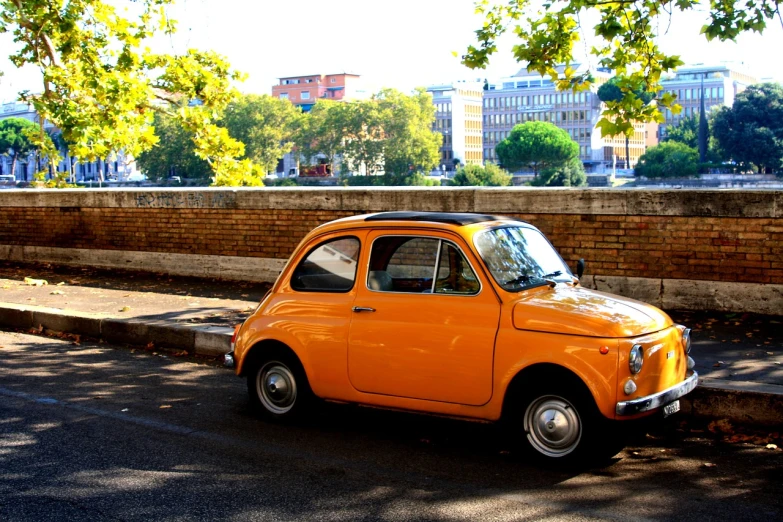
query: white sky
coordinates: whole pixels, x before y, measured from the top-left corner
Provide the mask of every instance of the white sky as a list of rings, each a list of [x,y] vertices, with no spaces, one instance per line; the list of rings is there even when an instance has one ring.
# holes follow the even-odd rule
[[[361,75],[370,89],[374,91],[382,87],[393,87],[407,92],[412,88],[463,79],[496,78],[512,75],[520,68],[511,55],[514,35],[504,38],[487,71],[466,69],[451,52],[461,55],[474,40],[474,32],[481,24],[481,18],[474,14],[473,0],[341,0],[334,2],[319,0],[298,0],[294,2],[271,0],[179,0],[169,14],[179,22],[179,31],[173,38],[157,40],[156,50],[162,52],[180,52],[189,47],[214,50],[226,56],[235,68],[248,74],[248,80],[238,86],[243,92],[270,93],[278,77],[322,73],[350,72]],[[706,11],[684,15],[678,13],[660,42],[665,51],[680,54],[686,63],[744,62],[745,67],[759,78],[783,81],[783,62],[778,55],[783,47],[783,27],[774,21],[763,35],[742,35],[736,43],[709,43],[698,32],[704,21]],[[6,74],[0,81],[0,102],[9,101],[22,89],[40,90],[40,81],[36,70],[17,71],[6,57],[14,46],[10,35],[0,35],[0,69]],[[583,19],[585,39],[592,33],[590,25]],[[114,4],[123,4],[125,0],[114,0]]]

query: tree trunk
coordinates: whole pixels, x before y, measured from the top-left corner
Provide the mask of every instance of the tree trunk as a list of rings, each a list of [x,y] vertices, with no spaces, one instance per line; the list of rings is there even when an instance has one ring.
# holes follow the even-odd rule
[[[626,169],[631,169],[630,165],[629,138],[627,134],[625,137],[626,158]]]
[[[11,172],[14,176],[15,177],[16,176],[16,172],[18,161],[18,153],[14,151],[12,162]],[[25,174],[25,181],[26,179],[26,172]]]

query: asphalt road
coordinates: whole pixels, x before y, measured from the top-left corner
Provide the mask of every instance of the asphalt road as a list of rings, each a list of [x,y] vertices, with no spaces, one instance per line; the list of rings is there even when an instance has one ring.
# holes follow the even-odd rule
[[[258,420],[249,412],[244,382],[227,369],[169,355],[11,333],[0,333],[0,520],[483,520],[783,520],[783,452],[749,444],[727,444],[706,434],[676,429],[677,421],[638,439],[605,467],[580,471],[540,469],[505,449],[492,426],[336,405],[326,405],[314,419],[302,425],[281,426]]]

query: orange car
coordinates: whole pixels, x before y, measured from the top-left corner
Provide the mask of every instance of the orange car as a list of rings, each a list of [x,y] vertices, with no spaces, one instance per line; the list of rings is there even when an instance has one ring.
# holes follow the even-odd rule
[[[259,307],[235,332],[232,352],[228,357],[239,376],[246,376],[251,403],[270,418],[287,418],[302,414],[315,398],[485,421],[506,421],[516,439],[538,456],[562,462],[595,453],[616,431],[616,421],[639,418],[662,410],[666,415],[679,411],[679,398],[693,390],[699,380],[690,357],[690,329],[675,324],[663,311],[644,303],[584,288],[542,233],[531,224],[505,217],[457,213],[387,212],[340,219],[318,227],[306,236]]]

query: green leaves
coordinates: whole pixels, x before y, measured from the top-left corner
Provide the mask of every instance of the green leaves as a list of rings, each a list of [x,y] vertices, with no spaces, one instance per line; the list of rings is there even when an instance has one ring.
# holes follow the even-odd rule
[[[41,127],[46,120],[60,129],[73,157],[81,162],[110,158],[120,151],[135,157],[154,146],[158,140],[154,133],[153,114],[159,112],[169,114],[193,134],[197,154],[213,166],[216,176],[228,179],[244,179],[255,172],[250,162],[236,160],[243,147],[214,125],[235,94],[230,82],[241,78],[222,57],[214,53],[191,50],[182,56],[152,54],[144,45],[157,32],[172,32],[176,24],[166,16],[164,7],[173,0],[139,0],[121,14],[112,2],[97,0],[2,0],[0,4],[0,31],[12,33],[17,46],[9,58],[18,67],[29,65],[39,68],[43,86],[38,94],[24,93],[20,98],[33,104],[41,119]]]
[[[661,76],[683,64],[679,56],[666,54],[656,45],[660,30],[665,30],[667,19],[673,11],[687,12],[694,9],[698,2],[694,0],[677,0],[663,3],[657,0],[628,0],[607,2],[603,0],[558,0],[546,1],[542,10],[527,0],[512,0],[498,1],[482,0],[477,2],[477,12],[484,15],[485,21],[482,28],[476,31],[477,45],[469,47],[462,62],[470,68],[484,68],[493,53],[497,51],[496,40],[511,27],[520,42],[512,48],[515,58],[526,65],[528,70],[547,76],[561,89],[583,90],[591,88],[594,80],[590,72],[578,73],[572,68],[574,61],[573,50],[581,29],[580,20],[589,19],[588,12],[599,17],[592,30],[599,41],[590,51],[601,67],[608,68],[624,78],[623,96],[608,104],[607,121],[601,125],[606,135],[614,135],[632,127],[631,122],[662,121],[661,109],[679,110],[671,96],[660,96],[653,105],[640,94],[644,93],[652,99],[660,90]],[[779,16],[780,0],[710,0],[710,22],[701,29],[708,39],[733,39],[744,31],[763,32],[767,22]]]

